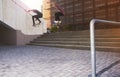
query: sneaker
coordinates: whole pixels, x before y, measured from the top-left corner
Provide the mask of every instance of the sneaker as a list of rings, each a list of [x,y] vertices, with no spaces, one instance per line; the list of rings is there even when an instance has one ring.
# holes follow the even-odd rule
[[[41,22],[42,21],[39,21],[39,25]]]
[[[58,21],[59,24],[61,24],[61,21]]]
[[[55,25],[61,25],[61,21],[54,21]]]
[[[55,24],[59,23],[57,22],[59,21],[54,21]]]

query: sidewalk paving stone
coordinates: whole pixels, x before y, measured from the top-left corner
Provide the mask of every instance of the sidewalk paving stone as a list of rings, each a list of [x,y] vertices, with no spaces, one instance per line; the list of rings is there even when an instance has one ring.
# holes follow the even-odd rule
[[[89,77],[87,76],[91,74],[91,55],[90,51],[82,50],[69,49],[59,48],[50,47],[34,46],[29,46],[25,45],[27,46],[0,46],[0,77]],[[105,52],[97,51],[97,63],[96,61],[97,67],[97,73],[100,74],[100,77],[120,77],[120,53],[118,52]],[[105,71],[101,74],[102,70]]]

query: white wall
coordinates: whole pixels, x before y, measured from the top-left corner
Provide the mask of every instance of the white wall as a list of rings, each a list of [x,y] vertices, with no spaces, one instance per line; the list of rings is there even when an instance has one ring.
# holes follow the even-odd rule
[[[7,24],[16,30],[20,30],[22,33],[30,35],[36,35],[37,33],[37,35],[45,33],[47,30],[47,26],[46,25],[42,25],[41,23],[41,25],[37,25],[37,27],[33,27],[32,24],[33,24],[32,21],[32,16],[27,12],[23,10],[25,9],[23,9],[19,6],[15,4],[12,0],[0,0],[0,20]],[[19,0],[13,0],[16,1],[17,3],[21,3],[20,2]]]
[[[0,0],[0,20],[3,21],[3,20],[2,11],[3,13],[2,8],[2,1],[4,0]]]

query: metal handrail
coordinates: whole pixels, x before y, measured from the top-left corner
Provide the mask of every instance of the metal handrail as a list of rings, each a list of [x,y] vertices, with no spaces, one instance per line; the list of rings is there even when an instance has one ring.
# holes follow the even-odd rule
[[[24,10],[25,12],[32,16],[30,13],[28,13],[28,11],[18,3],[16,1],[12,0],[11,1],[13,2],[18,6]]]
[[[120,22],[111,21],[98,19],[92,19],[90,22],[90,42],[91,52],[91,56],[92,70],[92,77],[96,77],[96,57],[95,44],[95,30],[94,32],[95,28],[94,27],[96,22],[103,23],[115,24],[120,25]]]

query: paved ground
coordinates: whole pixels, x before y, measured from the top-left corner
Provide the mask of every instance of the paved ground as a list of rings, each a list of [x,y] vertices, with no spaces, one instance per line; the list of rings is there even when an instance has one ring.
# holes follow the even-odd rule
[[[33,46],[1,46],[0,49],[0,77],[88,77],[89,74],[91,74],[91,70],[90,55],[90,51],[78,50],[66,49],[49,47]],[[101,76],[99,77],[120,77],[120,53],[112,52],[97,52],[97,74]]]

